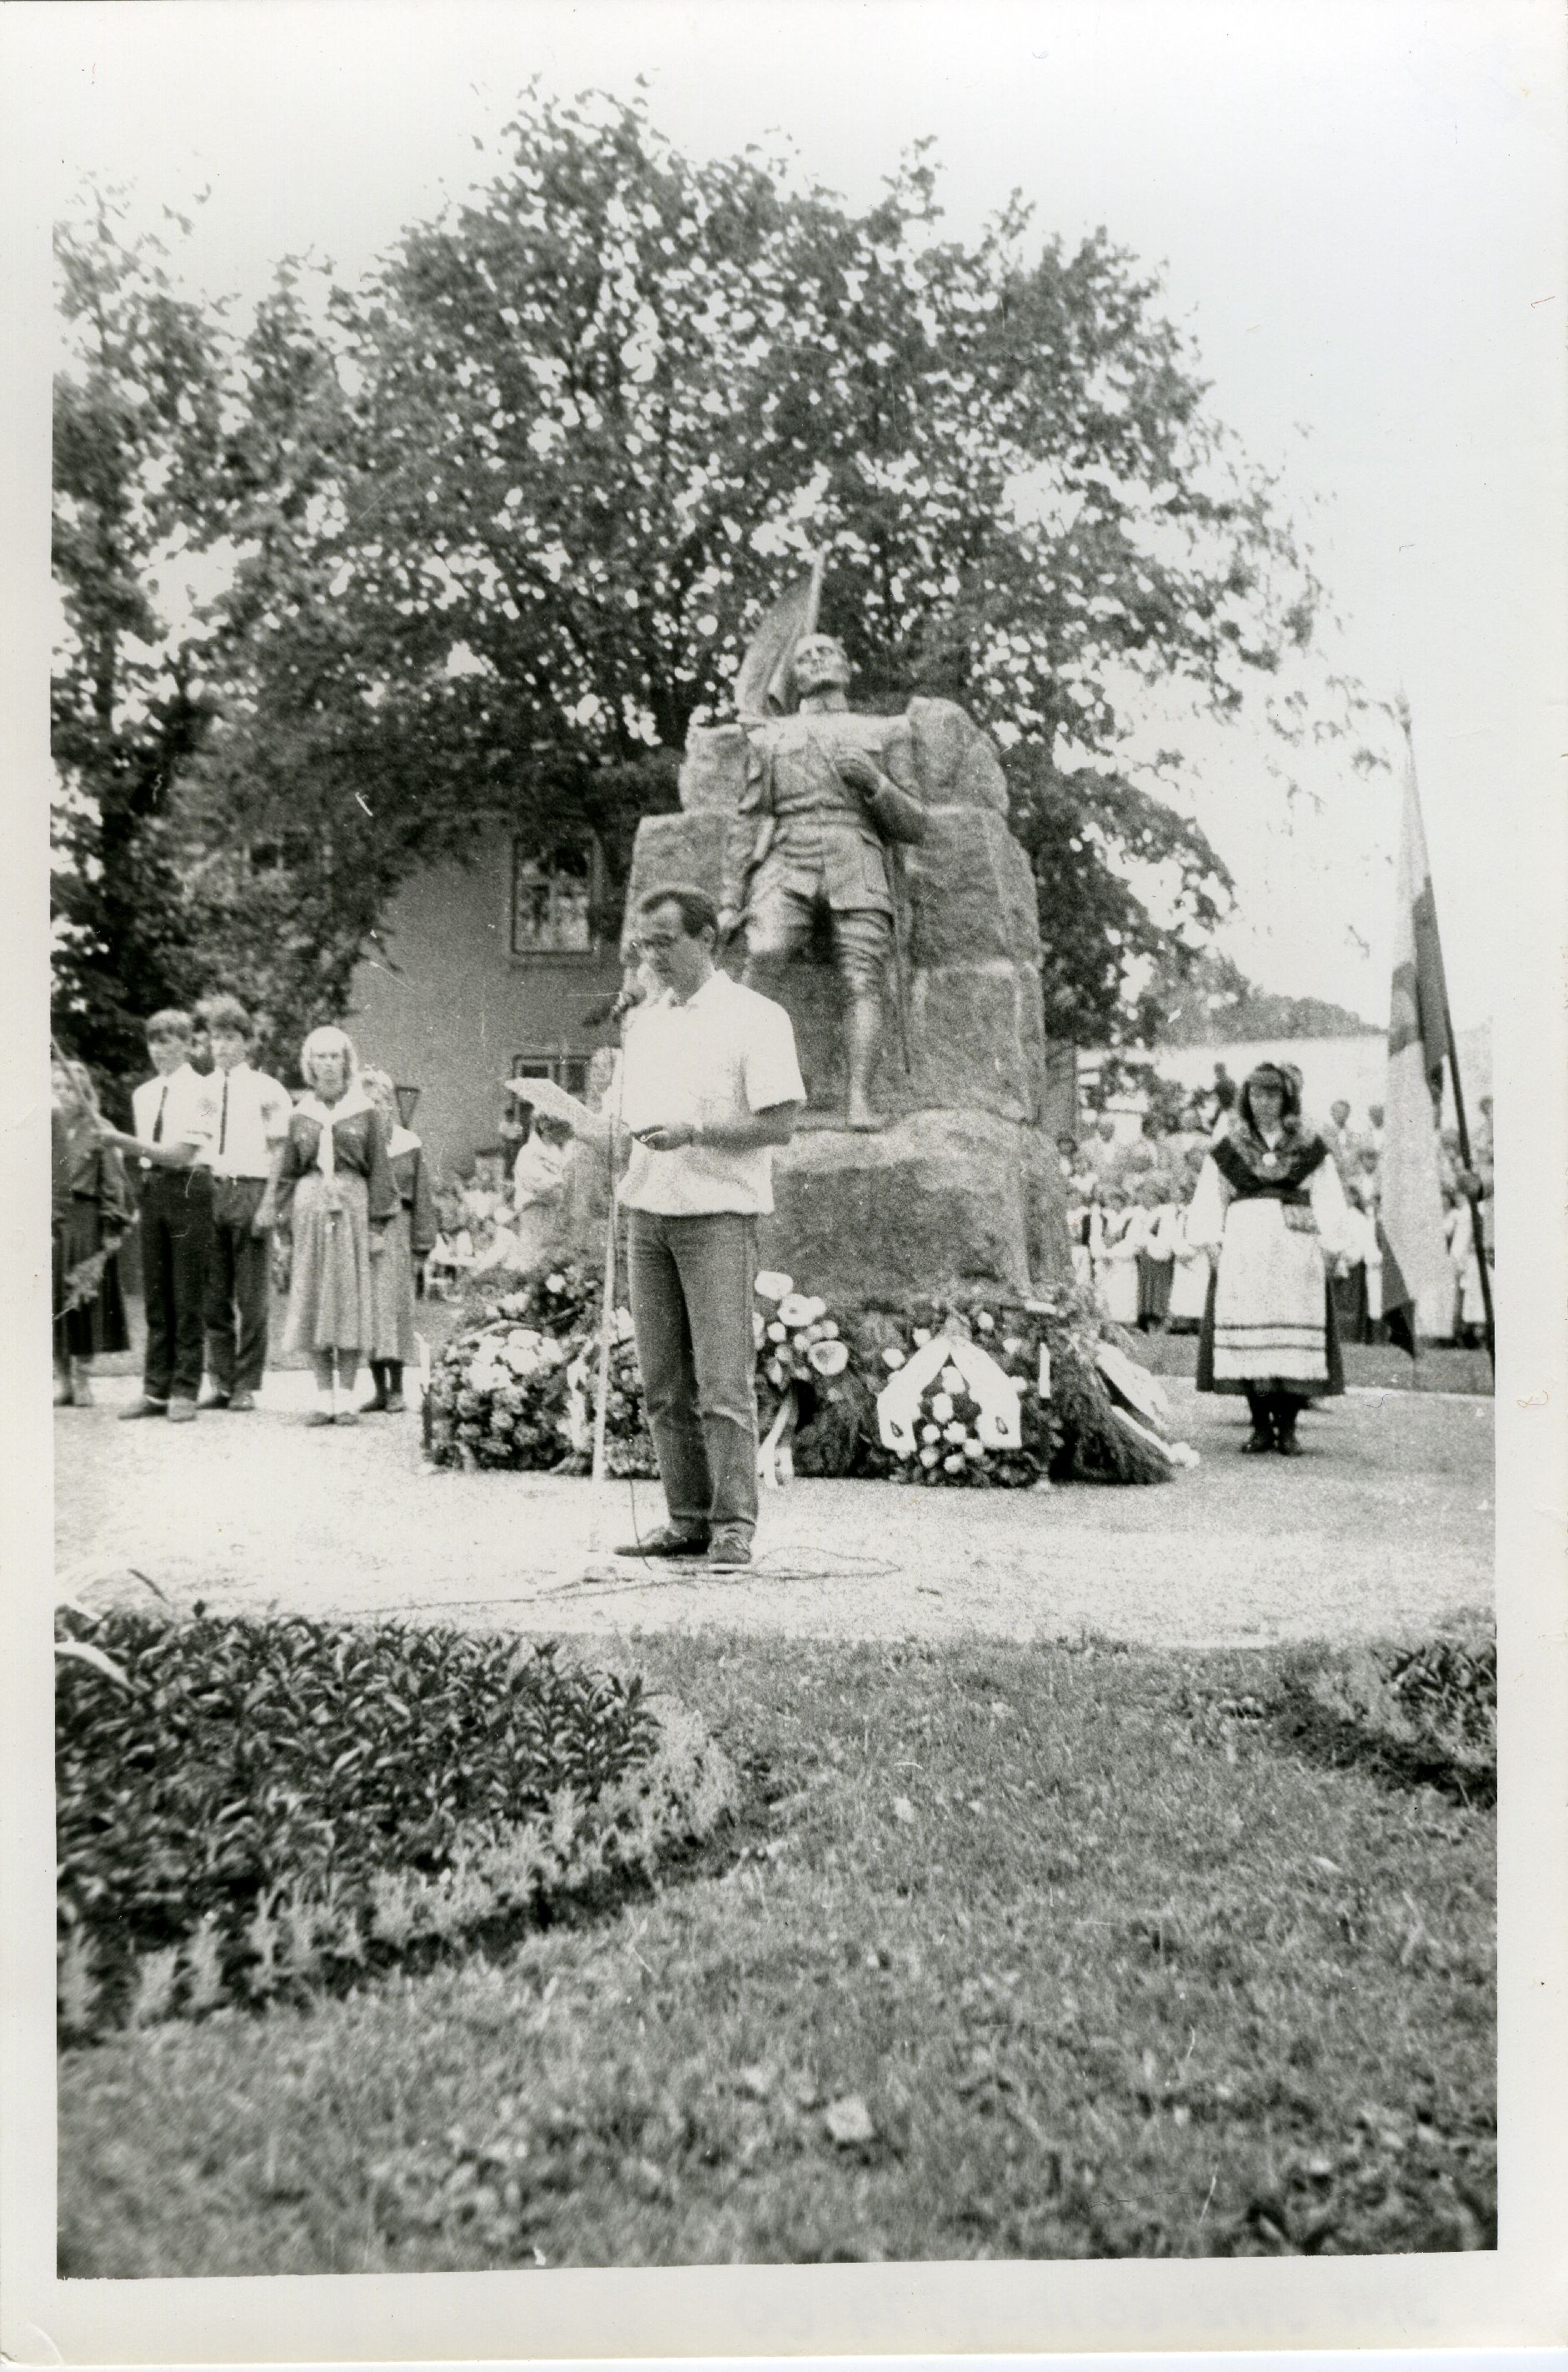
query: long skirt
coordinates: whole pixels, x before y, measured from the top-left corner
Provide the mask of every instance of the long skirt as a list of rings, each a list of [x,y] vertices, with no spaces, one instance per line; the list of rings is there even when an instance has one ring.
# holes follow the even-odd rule
[[[415,1293],[409,1211],[404,1206],[386,1228],[383,1251],[371,1262],[372,1320],[368,1357],[373,1360],[409,1364],[417,1354],[414,1337]]]
[[[53,1354],[56,1360],[87,1359],[99,1354],[126,1351],[130,1339],[116,1254],[107,1260],[96,1295],[81,1307],[66,1310],[69,1272],[99,1250],[101,1243],[100,1213],[96,1200],[75,1195],[67,1213],[53,1221],[52,1230],[52,1298]]]
[[[1141,1324],[1159,1324],[1168,1318],[1171,1307],[1174,1262],[1172,1258],[1156,1259],[1140,1252],[1137,1262],[1139,1286],[1138,1318]]]
[[[308,1173],[296,1187],[291,1218],[293,1259],[283,1344],[285,1351],[310,1353],[342,1351],[362,1355],[372,1339],[372,1289],[366,1180],[354,1172],[338,1171],[330,1181],[319,1172]]]
[[[1233,1203],[1226,1213],[1224,1240],[1206,1304],[1199,1347],[1196,1389],[1217,1393],[1279,1392],[1317,1399],[1341,1394],[1344,1389],[1343,1369],[1331,1292],[1318,1237],[1287,1228],[1280,1203],[1260,1196]]]
[[[1129,1255],[1122,1257],[1106,1256],[1097,1263],[1096,1282],[1105,1317],[1112,1322],[1131,1328],[1136,1326],[1139,1311],[1139,1280],[1137,1256]]]
[[[1206,1257],[1201,1255],[1175,1262],[1168,1314],[1169,1326],[1176,1331],[1193,1331],[1200,1328],[1207,1298],[1212,1266]]]

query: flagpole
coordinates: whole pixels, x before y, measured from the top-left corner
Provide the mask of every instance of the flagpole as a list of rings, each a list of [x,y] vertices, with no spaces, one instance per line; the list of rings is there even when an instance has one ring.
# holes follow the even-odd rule
[[[1495,1378],[1495,1330],[1492,1281],[1486,1256],[1479,1192],[1467,1187],[1466,1199],[1471,1215],[1472,1250],[1478,1265],[1484,1312],[1486,1344],[1490,1363]],[[1474,1173],[1458,1060],[1457,1041],[1451,1013],[1447,1015],[1448,1060],[1462,1163],[1468,1177],[1474,1179]]]
[[[1454,1100],[1462,1166],[1469,1178],[1474,1174],[1456,1034],[1445,976],[1441,992],[1448,1067]],[[1495,1377],[1495,1331],[1493,1292],[1483,1236],[1479,1192],[1467,1188],[1466,1200],[1471,1215],[1472,1245],[1481,1282],[1489,1362]],[[1399,715],[1406,745],[1410,780],[1413,790],[1416,781],[1411,717],[1408,701],[1401,692],[1399,703]],[[1434,893],[1432,901],[1432,921],[1441,965],[1441,941],[1436,927]],[[1419,789],[1414,794],[1419,807]]]

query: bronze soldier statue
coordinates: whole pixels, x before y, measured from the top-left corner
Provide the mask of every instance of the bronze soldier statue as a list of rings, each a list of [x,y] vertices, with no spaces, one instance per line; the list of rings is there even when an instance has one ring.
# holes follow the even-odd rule
[[[895,950],[899,913],[896,847],[923,840],[927,821],[919,797],[898,785],[878,761],[890,720],[853,715],[846,699],[852,667],[835,638],[808,631],[795,645],[792,670],[800,705],[796,713],[750,724],[747,785],[726,839],[720,922],[722,940],[745,928],[747,984],[766,988],[766,976],[808,945],[819,913],[829,919],[834,964],[845,992],[848,1085],[846,1123],[854,1130],[876,1129],[882,1124],[871,1103],[871,1086],[883,1032],[883,985]]]

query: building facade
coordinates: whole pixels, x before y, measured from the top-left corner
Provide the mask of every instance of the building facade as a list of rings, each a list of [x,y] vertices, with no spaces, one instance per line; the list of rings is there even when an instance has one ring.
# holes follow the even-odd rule
[[[617,947],[601,935],[602,873],[598,851],[541,864],[502,822],[477,824],[468,859],[428,866],[409,878],[354,979],[351,1025],[362,1059],[389,1072],[438,1175],[470,1171],[478,1157],[503,1150],[502,1123],[517,1110],[505,1083],[513,1076],[548,1074],[580,1094],[593,1052],[609,1040],[600,1016],[618,992],[621,973]]]

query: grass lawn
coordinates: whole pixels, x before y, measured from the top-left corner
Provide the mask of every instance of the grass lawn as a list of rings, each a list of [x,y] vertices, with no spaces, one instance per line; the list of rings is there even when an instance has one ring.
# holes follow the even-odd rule
[[[1304,1757],[1263,1711],[1280,1659],[1044,1646],[856,1646],[668,1634],[630,1643],[650,1683],[694,1702],[749,1774],[750,1808],[739,1826],[656,1890],[476,1956],[313,2004],[145,2029],[64,2056],[60,2097],[61,2273],[71,2276],[202,2275],[728,2262],[1376,2252],[1494,2246],[1493,1831],[1490,1814],[1433,1791]]]

